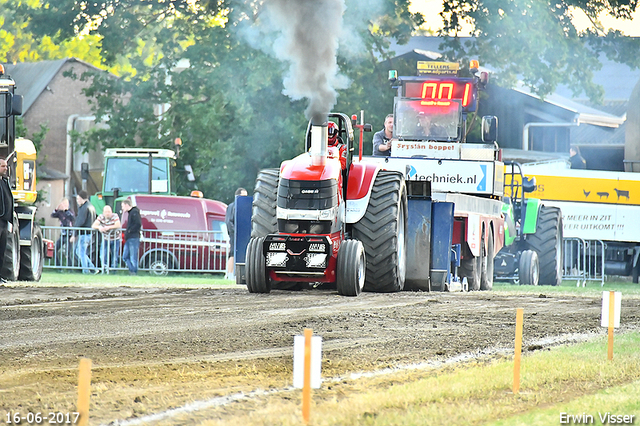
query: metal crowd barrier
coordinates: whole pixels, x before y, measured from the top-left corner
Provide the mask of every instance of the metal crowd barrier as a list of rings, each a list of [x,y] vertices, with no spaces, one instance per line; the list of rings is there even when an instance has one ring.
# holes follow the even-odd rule
[[[225,273],[229,247],[229,241],[223,233],[211,231],[159,230],[143,230],[141,234],[139,252],[139,271],[147,271],[157,275],[165,275],[170,272]],[[74,270],[81,271],[82,267],[78,257],[77,244],[77,237],[73,239],[73,235],[80,231],[91,232],[91,242],[87,250],[87,254],[95,266],[94,272],[98,270],[104,273],[121,270],[128,271],[122,259],[123,246],[122,239],[117,241],[117,258],[113,263],[113,256],[110,250],[105,251],[106,256],[103,263],[101,257],[102,236],[98,230],[89,230],[85,228],[67,228],[42,226],[43,237],[55,242],[54,257],[46,260],[44,265],[45,269]]]
[[[584,240],[580,238],[564,238],[564,264],[563,279],[569,280],[576,279],[576,286],[586,287],[587,281],[600,281],[600,285],[604,286],[606,276],[604,272],[605,268],[605,252],[606,246],[604,242],[600,240]]]

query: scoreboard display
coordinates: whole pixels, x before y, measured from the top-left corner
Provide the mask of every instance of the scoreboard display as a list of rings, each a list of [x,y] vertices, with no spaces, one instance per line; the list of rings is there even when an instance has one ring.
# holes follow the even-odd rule
[[[449,77],[447,78],[434,78],[406,81],[403,82],[403,90],[402,97],[422,99],[425,106],[430,104],[437,105],[448,100],[460,100],[463,112],[472,112],[476,110],[477,100],[477,89],[473,78],[453,78]]]

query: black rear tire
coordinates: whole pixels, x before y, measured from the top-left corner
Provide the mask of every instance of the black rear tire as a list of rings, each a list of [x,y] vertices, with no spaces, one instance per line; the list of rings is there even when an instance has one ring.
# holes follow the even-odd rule
[[[19,228],[19,224],[17,220],[14,220],[12,232],[7,234],[7,244],[5,251],[4,261],[0,272],[0,276],[8,281],[16,281],[18,278],[20,270],[20,249]]]
[[[34,224],[32,232],[31,245],[27,246],[21,247],[20,252],[20,261],[19,280],[28,281],[40,281],[42,275],[44,260],[44,253],[42,231],[38,224]]]
[[[251,237],[255,238],[267,236],[265,235],[276,233],[278,229],[276,213],[278,182],[279,184],[279,169],[264,169],[258,173],[254,190],[252,206],[252,224]]]
[[[406,247],[407,199],[405,182],[402,174],[390,171],[380,171],[374,182],[366,212],[362,219],[353,225],[353,238],[362,242],[365,250],[366,269],[364,290],[378,292],[395,292],[403,290],[405,281],[406,263]]]
[[[539,282],[540,271],[539,266],[539,260],[537,252],[530,250],[524,250],[521,254],[519,261],[519,285],[530,285],[537,286]]]
[[[540,276],[539,283],[542,285],[550,285],[557,286],[561,284],[563,272],[563,229],[562,214],[560,209],[555,207],[549,207],[544,205],[540,207],[535,234],[531,234],[527,235],[527,246],[537,252],[540,266]]]
[[[246,256],[246,275],[247,287],[250,293],[269,293],[271,290],[270,281],[266,274],[265,259],[263,252],[264,237],[257,238],[251,238],[247,247]]]
[[[338,252],[337,260],[336,275],[337,279],[336,283],[338,294],[346,296],[358,296],[362,290],[364,286],[366,270],[366,262],[364,248],[361,242],[357,240],[346,240],[341,245]]]

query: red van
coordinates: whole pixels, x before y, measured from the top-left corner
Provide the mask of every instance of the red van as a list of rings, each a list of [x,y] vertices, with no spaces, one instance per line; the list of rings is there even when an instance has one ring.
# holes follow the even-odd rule
[[[174,196],[137,194],[129,197],[135,206],[140,210],[142,225],[139,254],[140,267],[158,275],[165,275],[169,272],[225,272],[229,238],[225,223],[226,203],[202,198]],[[123,228],[126,227],[128,213],[124,213],[122,220]]]

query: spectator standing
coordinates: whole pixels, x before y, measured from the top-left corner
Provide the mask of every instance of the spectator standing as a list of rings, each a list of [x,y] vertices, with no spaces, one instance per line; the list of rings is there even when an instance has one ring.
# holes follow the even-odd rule
[[[117,268],[119,259],[119,251],[121,240],[121,225],[119,217],[116,213],[113,213],[111,206],[105,205],[103,209],[103,213],[98,216],[91,227],[98,230],[102,236],[101,250],[100,255],[103,273],[108,272],[109,268]]]
[[[586,169],[586,160],[582,157],[580,152],[579,147],[572,145],[570,148],[570,159],[569,159],[572,169]]]
[[[85,190],[81,190],[75,198],[79,207],[75,225],[79,228],[87,228],[76,231],[75,235],[70,238],[73,243],[77,237],[76,254],[82,267],[82,273],[87,274],[92,273],[96,274],[99,272],[90,258],[88,250],[91,246],[92,234],[91,228],[96,216],[95,209],[88,201],[88,195]]]
[[[128,269],[130,275],[136,275],[138,271],[138,253],[140,242],[141,220],[140,212],[137,207],[132,205],[132,201],[129,199],[122,200],[122,209],[124,212],[128,212],[127,225],[124,235],[125,241],[123,251],[123,259]]]
[[[380,131],[374,134],[373,141],[373,155],[376,156],[387,156],[387,157],[391,155],[391,142],[396,139],[393,139],[393,127],[394,117],[392,113],[386,116],[384,123],[384,128]]]
[[[12,231],[13,223],[13,212],[14,202],[9,182],[7,177],[8,173],[8,165],[6,159],[0,158],[0,272],[3,266],[8,235]],[[8,281],[4,278],[0,277],[0,283],[5,283]]]
[[[67,198],[63,198],[60,202],[55,210],[51,213],[51,217],[59,219],[61,228],[62,226],[61,234],[55,245],[55,257],[56,266],[60,266],[64,264],[63,260],[66,259],[66,265],[73,265],[73,245],[70,240],[73,233],[70,229],[63,229],[73,227],[75,219],[75,215],[72,210],[69,210],[69,201]]]
[[[235,280],[235,261],[234,257],[235,249],[235,197],[234,201],[228,205],[225,217],[225,222],[227,227],[227,231],[229,235],[230,243],[229,253],[227,261],[227,268],[226,279]],[[248,195],[246,189],[242,188],[238,188],[235,193],[235,196],[244,196]]]

